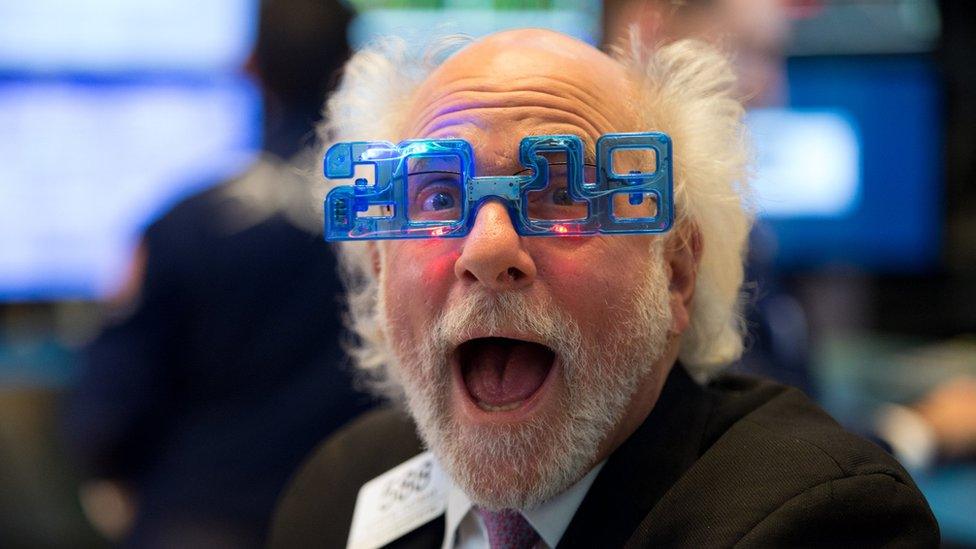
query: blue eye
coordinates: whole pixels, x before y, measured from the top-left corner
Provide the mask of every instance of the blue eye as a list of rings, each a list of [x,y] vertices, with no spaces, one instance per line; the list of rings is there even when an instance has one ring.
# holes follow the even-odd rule
[[[428,170],[409,173],[408,178],[409,194],[411,198],[410,209],[418,219],[437,220],[453,219],[459,216],[459,209],[461,205],[461,173],[438,170]]]
[[[455,206],[455,197],[446,192],[440,191],[432,194],[425,199],[422,205],[422,209],[425,211],[436,211],[450,209]]]

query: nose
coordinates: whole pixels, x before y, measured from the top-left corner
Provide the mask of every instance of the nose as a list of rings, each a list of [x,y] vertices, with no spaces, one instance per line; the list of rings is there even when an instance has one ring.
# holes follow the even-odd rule
[[[479,283],[494,291],[507,291],[526,287],[532,284],[536,276],[537,270],[533,259],[522,246],[522,239],[516,231],[505,207],[498,201],[490,201],[482,205],[476,216],[475,223],[465,240],[460,256],[455,264],[455,275],[461,282]]]

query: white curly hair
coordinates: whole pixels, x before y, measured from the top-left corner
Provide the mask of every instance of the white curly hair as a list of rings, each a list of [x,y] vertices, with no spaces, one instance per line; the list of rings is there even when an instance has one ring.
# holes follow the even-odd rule
[[[742,354],[745,327],[741,312],[745,249],[753,217],[752,201],[747,182],[749,151],[741,104],[734,96],[735,75],[728,57],[707,43],[686,39],[647,49],[635,34],[627,45],[613,50],[612,57],[624,67],[639,91],[637,111],[643,129],[668,133],[673,142],[676,223],[669,239],[698,232],[703,243],[690,315],[690,325],[682,337],[679,358],[694,378],[704,382]],[[399,135],[416,89],[438,65],[472,41],[469,37],[453,35],[436,39],[418,48],[411,41],[394,37],[377,40],[354,54],[345,67],[341,82],[326,104],[318,132],[323,153],[333,142],[380,139],[395,142],[411,136]],[[397,400],[403,395],[394,367],[395,358],[384,336],[378,300],[379,286],[369,246],[361,242],[343,242],[337,247],[347,293],[347,324],[356,338],[346,348],[372,390]]]

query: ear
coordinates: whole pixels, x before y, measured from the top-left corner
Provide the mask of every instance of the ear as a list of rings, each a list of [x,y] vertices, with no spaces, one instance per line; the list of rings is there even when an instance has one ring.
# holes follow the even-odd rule
[[[670,282],[669,286],[672,321],[671,331],[675,334],[681,334],[687,329],[690,322],[691,303],[694,295],[698,268],[703,248],[701,234],[697,227],[691,224],[686,224],[673,233],[665,244],[664,259],[669,268],[670,274]]]

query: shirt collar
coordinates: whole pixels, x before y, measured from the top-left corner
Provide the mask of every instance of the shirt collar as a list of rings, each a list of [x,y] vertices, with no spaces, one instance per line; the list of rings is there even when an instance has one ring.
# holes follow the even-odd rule
[[[566,490],[539,506],[532,509],[520,511],[538,533],[548,547],[553,548],[558,544],[589,489],[607,461],[603,461],[597,465],[585,476]],[[460,524],[470,513],[474,517],[473,504],[467,495],[451,480],[446,513],[446,529],[442,549],[450,549],[454,547]]]

